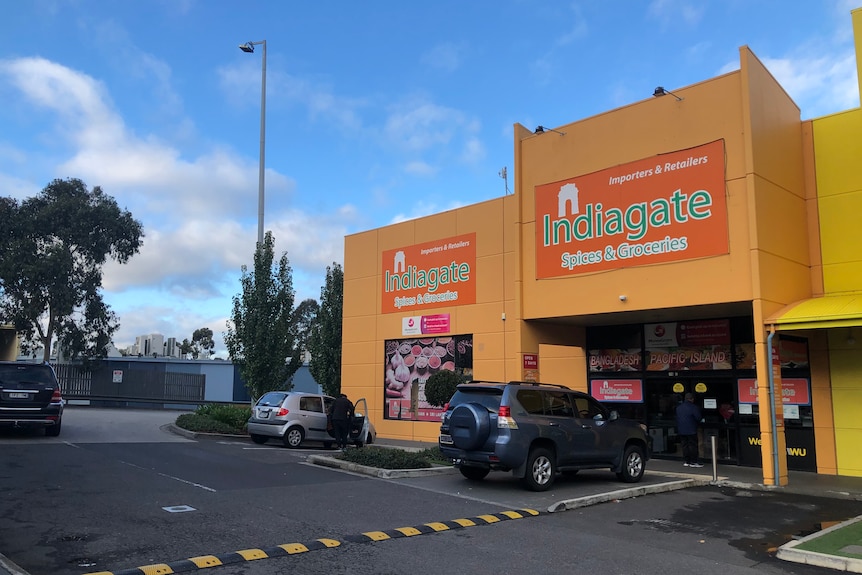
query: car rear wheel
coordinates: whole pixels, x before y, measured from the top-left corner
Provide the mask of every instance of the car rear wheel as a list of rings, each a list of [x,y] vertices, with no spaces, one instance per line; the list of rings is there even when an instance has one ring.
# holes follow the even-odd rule
[[[259,444],[261,445],[266,443],[268,439],[268,437],[262,435],[256,434],[250,434],[250,436],[252,440],[255,444]]]
[[[643,451],[639,446],[631,445],[626,448],[623,456],[622,469],[617,475],[618,479],[627,483],[632,483],[640,481],[645,470],[645,463]]]
[[[286,447],[291,448],[295,448],[299,447],[302,442],[304,437],[304,433],[302,428],[294,426],[288,429],[284,435],[283,440]]]
[[[533,491],[544,491],[550,488],[554,481],[556,472],[556,466],[552,452],[546,448],[536,447],[531,450],[528,457],[526,473],[523,480],[527,488]]]
[[[54,425],[45,428],[45,432],[46,436],[55,437],[60,435],[61,429],[61,419],[58,419]]]
[[[469,480],[474,481],[479,481],[485,478],[489,473],[491,469],[476,467],[461,467],[459,469],[462,475]]]

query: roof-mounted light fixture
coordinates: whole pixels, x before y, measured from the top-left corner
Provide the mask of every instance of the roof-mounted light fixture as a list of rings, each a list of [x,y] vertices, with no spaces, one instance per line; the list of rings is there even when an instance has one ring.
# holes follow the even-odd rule
[[[653,95],[654,97],[658,97],[663,96],[669,94],[675,97],[677,101],[681,101],[684,99],[671,92],[660,86],[655,88]]]
[[[548,128],[540,125],[535,129],[534,133],[537,134],[544,133],[545,131],[549,131],[554,132],[562,136],[566,134],[563,132],[550,128]]]

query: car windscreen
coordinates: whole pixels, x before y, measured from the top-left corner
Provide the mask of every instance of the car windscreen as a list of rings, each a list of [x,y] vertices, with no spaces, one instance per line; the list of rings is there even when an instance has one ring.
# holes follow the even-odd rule
[[[35,383],[49,385],[54,385],[54,378],[50,367],[43,365],[0,365],[0,382],[5,383]]]
[[[468,388],[464,389],[457,389],[455,393],[449,401],[449,406],[452,407],[465,403],[477,403],[494,412],[498,412],[502,396],[502,390],[494,388]]]
[[[258,401],[257,405],[262,406],[274,406],[279,405],[283,402],[287,395],[287,393],[283,392],[269,392],[262,396]]]

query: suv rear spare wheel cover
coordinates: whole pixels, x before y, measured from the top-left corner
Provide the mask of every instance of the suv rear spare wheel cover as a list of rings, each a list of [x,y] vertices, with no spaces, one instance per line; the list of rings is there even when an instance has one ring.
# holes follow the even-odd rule
[[[490,435],[490,416],[486,407],[476,403],[466,403],[457,406],[453,411],[449,421],[450,433],[453,443],[457,448],[465,450],[474,450],[482,447]]]

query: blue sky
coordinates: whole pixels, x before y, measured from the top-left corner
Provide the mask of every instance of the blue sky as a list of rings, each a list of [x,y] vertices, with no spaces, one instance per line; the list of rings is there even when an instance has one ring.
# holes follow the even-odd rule
[[[103,0],[33,0],[6,5],[0,27],[0,195],[22,199],[36,194],[54,178],[77,177],[111,195],[144,224],[144,247],[128,264],[105,266],[105,299],[122,319],[115,345],[130,346],[136,336],[154,332],[183,339],[201,326],[212,329],[223,357],[222,336],[243,265],[251,265],[256,239],[262,53],[243,54],[238,43],[267,40],[266,161],[266,229],[274,233],[277,253],[288,252],[298,299],[318,298],[328,264],[343,263],[343,236],[505,195],[504,166],[513,191],[513,124],[555,127],[651,97],[656,85],[673,90],[738,68],[738,47],[748,45],[783,85],[808,119],[859,106],[850,11],[862,5],[862,0],[609,0],[605,1],[445,0],[424,3],[395,0],[300,2],[296,1],[154,0],[122,3]]]

